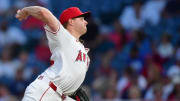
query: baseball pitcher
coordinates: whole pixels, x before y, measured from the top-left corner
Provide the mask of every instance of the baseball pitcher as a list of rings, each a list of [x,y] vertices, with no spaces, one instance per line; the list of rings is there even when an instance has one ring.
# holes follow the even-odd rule
[[[45,29],[48,42],[51,53],[52,53],[51,60],[52,65],[48,68],[40,75],[27,87],[23,98],[22,101],[89,101],[89,100],[86,94],[80,87],[80,86],[84,80],[90,61],[90,60],[87,54],[88,54],[89,49],[84,47],[79,40],[80,36],[86,33],[87,29],[87,22],[84,18],[89,16],[91,14],[88,12],[84,12],[86,13],[81,12],[79,8],[75,7],[68,8],[62,12],[62,13],[59,18],[59,21],[48,9],[38,6],[30,6],[25,8],[17,10],[16,18],[20,20],[20,21],[25,20],[28,16],[32,16],[40,20],[45,23],[44,29]]]

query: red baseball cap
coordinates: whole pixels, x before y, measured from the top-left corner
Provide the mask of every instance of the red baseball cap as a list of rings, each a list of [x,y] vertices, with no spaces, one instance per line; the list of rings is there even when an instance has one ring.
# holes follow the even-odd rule
[[[61,14],[59,18],[59,19],[61,23],[62,24],[63,24],[69,20],[69,19],[83,16],[84,17],[89,17],[90,16],[90,12],[83,12],[85,13],[81,12],[81,10],[77,7],[72,7],[65,9]]]

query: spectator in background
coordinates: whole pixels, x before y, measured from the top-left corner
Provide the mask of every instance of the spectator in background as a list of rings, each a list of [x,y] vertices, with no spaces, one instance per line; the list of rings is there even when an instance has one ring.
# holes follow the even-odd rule
[[[101,92],[102,91],[98,97],[95,101],[102,101],[107,100],[114,101],[118,101],[118,93],[116,88],[117,84],[116,86],[117,82],[117,75],[118,75],[116,71],[113,70],[112,72],[111,70],[111,74],[110,74],[105,77],[104,78],[104,82],[103,79],[98,79],[103,81],[98,81],[104,84],[100,85],[97,86],[98,82],[96,81],[93,86],[95,87],[95,86],[99,88],[97,89],[96,87],[96,91],[97,90],[101,88]],[[101,78],[103,78],[102,76]],[[98,80],[97,78],[96,80]]]
[[[131,86],[128,90],[128,99],[138,101],[142,101],[139,99],[142,99],[142,94],[140,89],[138,89],[140,88],[135,85]]]
[[[32,78],[31,77],[33,74],[34,69],[31,62],[30,53],[29,55],[28,51],[21,49],[23,50],[20,50],[18,57],[18,59],[17,59],[20,64],[19,67],[19,69],[22,69],[24,71],[20,73],[23,73],[22,76],[23,74],[23,78],[27,81],[30,81]]]
[[[15,43],[21,45],[25,45],[27,41],[27,37],[26,37],[24,32],[16,26],[9,26],[7,33],[10,39],[10,41],[9,39],[10,43]]]
[[[172,79],[173,85],[174,83],[174,88],[170,95],[168,99],[170,101],[178,101],[180,98],[180,75],[178,75]]]
[[[146,76],[147,84],[147,88],[151,87],[153,85],[160,80],[162,72],[163,71],[161,67],[159,67],[161,66],[155,63],[150,60],[150,61],[147,65],[146,63],[146,67],[144,67],[143,74],[145,78]]]
[[[162,97],[164,101],[167,101],[170,94],[173,90],[174,86],[172,82],[171,78],[168,77],[167,74],[163,74],[163,76],[162,76],[160,81],[161,81],[163,88],[163,93]]]
[[[0,84],[0,101],[18,101],[18,99],[14,96],[11,95],[6,85],[2,84]]]
[[[157,48],[157,51],[159,55],[162,60],[163,65],[164,64],[168,64],[166,65],[170,64],[170,62],[174,54],[175,49],[174,48],[171,42],[171,36],[168,34],[164,33],[161,38],[161,40]]]
[[[126,43],[130,40],[129,37],[131,36],[127,35],[130,33],[127,33],[123,27],[119,22],[120,21],[116,20],[113,22],[113,31],[109,34],[108,35],[109,40],[112,41],[115,45],[116,50],[121,51],[124,46],[125,44],[126,46]]]
[[[112,66],[111,68],[111,60],[114,55],[114,50],[110,50],[112,49],[109,50],[102,55],[102,61],[100,67],[98,68],[97,69],[95,73],[95,79],[92,86],[93,86],[94,90],[99,93],[95,95],[97,96],[96,97],[100,98],[97,101],[104,99],[108,99],[112,100],[117,99],[116,92],[115,88],[113,87],[116,87],[118,74],[117,73],[113,68]]]
[[[111,87],[107,88],[104,92],[103,97],[104,100],[114,101],[118,100],[117,93],[117,89],[113,87]],[[102,99],[102,101],[103,101],[103,100]]]
[[[123,73],[124,73],[122,76],[118,81],[117,86],[118,94],[119,94],[121,98],[127,99],[128,97],[128,91],[131,87],[135,85],[136,86],[140,89],[140,93],[141,92],[145,90],[147,86],[147,82],[145,78],[141,75],[136,74],[135,69],[134,71],[131,67],[127,67],[124,71]]]
[[[155,84],[153,88],[154,97],[153,100],[156,101],[164,101],[162,95],[163,97],[163,88],[162,84]]]
[[[148,101],[164,101],[162,96],[163,94],[163,88],[162,84],[157,82],[158,83],[156,83],[149,88],[145,95],[145,98],[144,99]]]
[[[167,69],[167,75],[170,76],[168,77],[172,79],[177,76],[180,76],[180,61],[179,56],[176,60],[176,64],[173,65],[169,67],[168,71]],[[179,53],[178,52],[178,54],[179,54]]]
[[[10,91],[20,99],[23,97],[25,89],[28,85],[29,82],[26,81],[24,75],[24,68],[19,68],[16,72],[15,76],[15,80],[14,78],[10,87],[11,88]]]
[[[113,67],[111,65],[111,61],[114,55],[114,50],[109,50],[102,55],[102,59],[100,67],[96,70],[96,72],[97,70],[96,75],[101,76],[105,76],[106,77],[110,76],[113,71]]]
[[[129,79],[132,73],[133,73],[133,69],[129,67],[125,69],[122,76],[119,78],[117,85],[118,94],[121,96],[127,87],[129,83]]]
[[[140,30],[136,30],[131,33],[132,34],[131,38],[132,37],[131,43],[130,44],[137,46],[139,53],[138,51],[138,56],[141,58],[145,58],[147,56],[152,54],[151,43],[152,41],[149,39],[147,34],[141,29]]]
[[[17,60],[16,61],[12,55],[13,50],[11,46],[8,46],[4,47],[4,48],[1,55],[0,62],[0,72],[1,70],[3,74],[0,75],[2,75],[1,78],[3,75],[3,81],[11,83],[9,82],[12,81],[13,78],[14,80],[16,72],[19,67],[19,62]]]
[[[98,90],[98,89],[102,87],[97,87],[95,86],[99,86],[95,84],[99,82],[100,83],[104,82],[104,80],[107,81],[109,77],[110,77],[114,74],[112,73],[116,73],[115,72],[111,66],[111,60],[114,54],[114,50],[110,50],[108,51],[102,55],[102,60],[100,65],[101,66],[97,68],[95,74],[95,79],[93,84],[94,88]],[[114,79],[110,79],[112,80],[116,79],[116,74],[115,77],[111,77]],[[100,92],[105,89],[103,88]],[[108,83],[110,83],[109,81]],[[107,86],[107,83],[106,84]]]
[[[150,24],[154,26],[157,26],[155,25],[159,24],[160,19],[161,17],[161,13],[163,9],[164,9],[166,4],[166,0],[150,0],[146,2],[143,7],[142,13],[142,17],[145,22],[146,23]]]
[[[143,61],[141,57],[139,55],[139,50],[137,44],[136,44],[132,46],[130,51],[128,59],[128,63],[132,69],[133,68],[136,72],[140,73],[143,67]]]
[[[126,30],[131,30],[129,31],[134,30],[135,30],[139,29],[143,27],[144,23],[142,16],[142,10],[143,2],[139,0],[137,2],[136,0],[132,6],[131,5],[126,7],[123,11],[121,17],[120,15],[119,20],[122,25]]]
[[[27,39],[24,34],[22,30],[15,26],[9,26],[9,25],[7,21],[4,21],[4,22],[0,24],[0,46],[3,47],[7,45],[17,43],[17,44],[24,45],[26,43]]]

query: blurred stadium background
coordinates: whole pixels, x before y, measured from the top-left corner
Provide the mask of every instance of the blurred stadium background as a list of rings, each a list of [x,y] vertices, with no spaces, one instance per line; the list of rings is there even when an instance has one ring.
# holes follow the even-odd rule
[[[92,101],[127,101],[131,100],[140,101],[180,101],[180,0],[0,0],[0,101],[19,101],[23,96],[26,86],[30,83],[42,72],[50,65],[49,58],[51,54],[48,47],[42,22],[36,19],[29,17],[26,21],[20,22],[14,17],[17,10],[26,6],[35,5],[43,6],[51,10],[58,19],[60,13],[66,8],[72,6],[77,6],[83,11],[91,11],[93,17],[87,19],[89,22],[87,34],[81,37],[85,42],[85,46],[91,49],[89,54],[91,59],[90,67],[87,73],[86,79],[83,85]]]

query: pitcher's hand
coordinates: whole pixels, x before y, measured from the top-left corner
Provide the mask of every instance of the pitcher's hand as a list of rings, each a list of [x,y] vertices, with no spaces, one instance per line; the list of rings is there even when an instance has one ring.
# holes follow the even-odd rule
[[[19,9],[16,14],[16,18],[20,20],[21,21],[27,19],[28,15],[29,16],[27,12],[26,12],[24,8],[20,10],[21,9]]]

